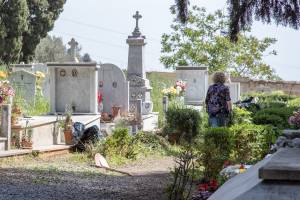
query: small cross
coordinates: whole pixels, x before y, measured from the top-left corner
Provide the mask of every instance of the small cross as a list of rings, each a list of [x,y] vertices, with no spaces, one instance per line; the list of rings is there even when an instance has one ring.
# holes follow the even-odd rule
[[[138,23],[139,19],[143,18],[141,17],[143,16],[139,14],[139,10],[138,12],[137,10],[135,15],[133,15],[134,20],[135,18],[136,20],[136,27],[138,27]]]
[[[77,57],[76,59],[77,54],[76,56],[78,48],[78,41],[77,43],[73,37],[70,42],[67,43],[71,46],[70,47],[69,52],[72,59],[72,60],[76,61]]]
[[[135,15],[133,15],[133,17],[136,21],[136,25],[135,29],[133,33],[134,36],[140,36],[141,34],[140,30],[139,29],[139,23],[138,25],[139,19],[143,18],[141,17],[143,16],[139,14],[139,10],[138,12],[137,10]]]

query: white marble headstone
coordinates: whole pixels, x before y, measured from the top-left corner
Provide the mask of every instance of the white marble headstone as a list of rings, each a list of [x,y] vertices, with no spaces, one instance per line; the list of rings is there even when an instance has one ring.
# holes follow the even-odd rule
[[[185,104],[188,105],[201,105],[205,100],[206,95],[208,87],[208,72],[207,67],[177,67],[176,70],[176,74],[177,80],[181,80],[186,82],[187,86],[185,94]]]
[[[238,82],[233,82],[226,84],[229,88],[230,90],[230,94],[232,102],[236,102],[240,100],[240,83]]]
[[[104,64],[100,66],[100,68],[98,76],[98,88],[100,93],[101,93],[103,101],[103,112],[110,113],[112,113],[112,107],[115,106],[120,106],[121,108],[121,112],[128,112],[129,106],[129,81],[126,80],[126,77],[124,73],[120,68],[115,65],[111,64]]]

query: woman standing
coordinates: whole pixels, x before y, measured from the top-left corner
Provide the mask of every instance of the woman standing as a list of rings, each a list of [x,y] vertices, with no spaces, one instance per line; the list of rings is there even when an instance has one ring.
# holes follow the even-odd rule
[[[229,118],[232,110],[232,106],[229,88],[226,86],[224,84],[226,80],[226,75],[222,72],[216,72],[213,77],[214,84],[210,86],[207,92],[206,101],[205,100],[206,105],[206,109],[208,113],[209,117],[209,123],[211,127],[222,127],[227,126],[229,122]]]

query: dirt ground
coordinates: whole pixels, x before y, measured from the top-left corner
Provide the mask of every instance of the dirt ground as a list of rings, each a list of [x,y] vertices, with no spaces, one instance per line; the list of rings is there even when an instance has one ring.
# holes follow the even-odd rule
[[[148,200],[164,199],[166,186],[170,183],[170,170],[174,164],[172,157],[152,157],[142,158],[132,163],[118,167],[117,169],[129,172],[134,176],[128,176],[99,169],[92,166],[93,162],[77,155],[68,154],[68,155],[43,158],[37,157],[13,158],[4,160],[0,160],[0,199],[7,200],[32,199],[51,200],[55,199],[63,200],[67,199],[78,200],[90,200],[94,199],[101,200],[112,200],[116,199],[133,200]]]

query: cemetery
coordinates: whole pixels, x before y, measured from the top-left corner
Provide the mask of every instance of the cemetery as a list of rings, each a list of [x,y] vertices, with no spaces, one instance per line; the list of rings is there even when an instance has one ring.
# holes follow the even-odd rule
[[[146,17],[137,10],[130,19],[130,34],[86,23],[82,23],[62,18],[78,26],[83,26],[109,32],[123,36],[121,48],[126,51],[126,64],[119,64],[117,52],[111,62],[94,61],[89,54],[82,55],[80,41],[83,37],[71,33],[65,46],[62,39],[49,35],[65,4],[64,0],[42,4],[38,1],[34,3],[25,0],[21,2],[0,2],[0,34],[0,187],[0,199],[130,199],[207,200],[271,200],[275,199],[292,200],[300,199],[300,81],[283,81],[263,59],[264,55],[276,55],[275,50],[270,53],[265,51],[277,40],[272,38],[259,39],[248,35],[249,30],[243,26],[252,24],[245,19],[236,28],[234,10],[244,11],[251,8],[237,8],[228,1],[230,17],[219,11],[211,14],[196,5],[189,7],[189,1],[176,0],[170,10],[174,18],[168,34],[164,32],[159,43],[161,47],[159,61],[168,70],[162,71],[151,71],[146,61],[153,58],[147,50],[153,48],[154,38],[149,37]],[[11,50],[3,51],[9,46],[1,47],[12,42],[8,36],[14,31],[6,24],[15,24],[22,35],[16,41],[22,42]],[[11,20],[4,10],[22,8],[24,12],[18,12],[18,17],[24,16],[24,26],[21,19]],[[104,46],[96,51],[103,52],[105,41],[89,39]],[[45,38],[53,42],[49,47],[43,43]],[[224,32],[228,25],[231,32]],[[39,34],[38,27],[45,31]],[[278,23],[286,25],[287,21]]]

